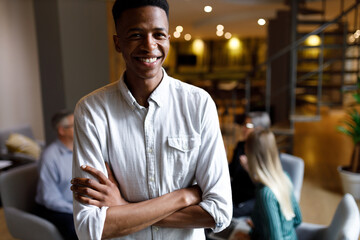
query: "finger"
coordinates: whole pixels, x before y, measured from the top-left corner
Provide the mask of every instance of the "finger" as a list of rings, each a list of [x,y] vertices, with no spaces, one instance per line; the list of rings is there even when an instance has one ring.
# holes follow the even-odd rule
[[[110,168],[108,163],[106,161],[105,163],[107,170],[108,175],[108,179],[114,183],[114,184],[118,185],[116,180],[111,169]]]
[[[74,199],[75,199],[81,203],[84,204],[97,206],[98,207],[102,207],[102,204],[98,201],[82,195],[75,193],[74,194]]]
[[[104,197],[100,192],[88,187],[79,186],[73,185],[70,189],[76,194],[85,195],[90,198],[92,198],[99,201],[103,201]]]
[[[106,183],[106,182],[108,179],[103,172],[100,171],[92,167],[86,165],[82,165],[81,168],[81,169],[95,177],[95,178],[99,180],[100,183]]]
[[[75,178],[71,180],[71,183],[74,187],[74,185],[79,186],[83,186],[91,188],[99,191],[102,190],[102,184],[101,184],[97,181],[93,179],[85,178]]]

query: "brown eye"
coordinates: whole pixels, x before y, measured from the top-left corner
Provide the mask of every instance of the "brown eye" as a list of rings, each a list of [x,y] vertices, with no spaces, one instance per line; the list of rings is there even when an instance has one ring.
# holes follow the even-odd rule
[[[167,38],[167,35],[163,33],[155,33],[154,36],[156,39],[161,39],[162,40]]]
[[[131,34],[128,38],[131,39],[138,39],[142,38],[142,35],[139,33],[135,33]]]

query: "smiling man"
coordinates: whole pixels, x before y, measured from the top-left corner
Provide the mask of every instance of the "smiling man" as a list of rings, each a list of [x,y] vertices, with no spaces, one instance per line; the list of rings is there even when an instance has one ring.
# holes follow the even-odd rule
[[[106,86],[88,95],[78,102],[75,112],[75,128],[73,174],[73,180],[75,225],[80,239],[118,238],[128,239],[205,239],[203,228],[212,228],[216,231],[221,231],[229,224],[232,214],[231,190],[225,150],[220,131],[216,107],[210,96],[202,89],[186,84],[167,75],[162,65],[169,51],[169,40],[168,3],[164,0],[117,0],[113,7],[113,12],[117,33],[114,37],[115,49],[122,54],[126,63],[126,70],[119,81]],[[108,184],[106,176],[113,177],[106,164],[110,165],[114,178],[118,185],[113,185],[117,191],[110,191],[118,197],[113,201],[106,201],[108,192],[101,189]]]

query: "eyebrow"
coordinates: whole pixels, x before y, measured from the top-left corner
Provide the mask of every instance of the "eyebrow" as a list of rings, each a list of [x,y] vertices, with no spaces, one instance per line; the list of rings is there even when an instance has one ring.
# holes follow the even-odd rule
[[[127,31],[128,32],[135,32],[140,31],[141,32],[145,30],[141,28],[132,28]],[[166,33],[167,29],[165,28],[155,28],[151,30],[156,31],[165,31]]]

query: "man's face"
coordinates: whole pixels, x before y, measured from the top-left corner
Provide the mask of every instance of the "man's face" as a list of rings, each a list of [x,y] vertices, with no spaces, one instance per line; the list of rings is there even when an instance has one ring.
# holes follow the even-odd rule
[[[62,125],[60,125],[58,129],[58,133],[63,137],[67,139],[72,141],[74,136],[74,115],[70,115],[66,117],[66,124]]]
[[[122,53],[126,64],[127,76],[135,77],[147,80],[157,77],[162,78],[162,72],[161,67],[168,53],[170,44],[169,41],[170,37],[168,33],[168,21],[167,16],[164,10],[158,7],[152,6],[145,6],[124,11],[117,23],[117,36],[114,36],[114,40],[117,51]]]

